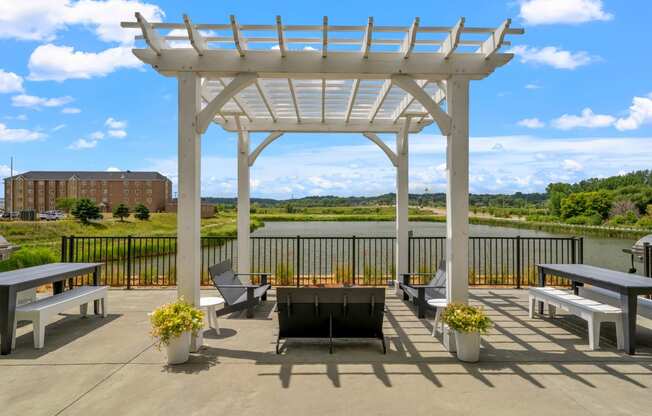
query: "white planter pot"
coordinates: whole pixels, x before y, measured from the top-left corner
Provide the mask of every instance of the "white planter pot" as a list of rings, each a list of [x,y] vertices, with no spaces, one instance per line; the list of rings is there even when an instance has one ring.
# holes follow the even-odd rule
[[[479,332],[466,333],[462,332],[454,331],[457,354],[457,358],[461,361],[466,362],[475,362],[479,361],[480,349],[480,343],[481,337]]]
[[[169,365],[180,364],[184,363],[189,360],[191,337],[191,331],[186,331],[179,336],[171,339],[169,343],[166,347],[167,353],[167,361]]]

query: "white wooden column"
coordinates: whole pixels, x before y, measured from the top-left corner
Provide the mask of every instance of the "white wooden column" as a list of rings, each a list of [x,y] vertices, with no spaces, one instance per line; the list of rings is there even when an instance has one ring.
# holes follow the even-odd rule
[[[409,239],[408,229],[409,223],[408,219],[409,199],[409,183],[408,174],[409,170],[408,139],[409,125],[410,121],[408,117],[402,129],[397,133],[396,144],[396,245],[395,249],[396,261],[396,279],[397,283],[403,281],[403,274],[408,272],[409,253],[408,249]],[[401,294],[396,283],[396,295]]]
[[[469,207],[469,80],[453,78],[447,82],[447,96],[448,112],[452,119],[452,125],[450,134],[447,138],[447,176],[448,180],[446,205],[447,227],[446,251],[447,259],[446,267],[447,273],[447,297],[449,302],[466,303],[468,299],[468,254],[469,223],[468,219]]]
[[[249,273],[250,263],[250,177],[249,154],[250,143],[248,131],[239,129],[238,134],[238,154],[237,159],[238,181],[237,218],[237,233],[238,253],[237,272],[242,273]]]
[[[201,251],[200,231],[201,221],[200,211],[201,207],[200,190],[201,144],[201,135],[196,132],[196,116],[200,109],[200,78],[193,72],[178,72],[178,179],[177,234],[177,287],[178,295],[193,305],[199,305],[200,293],[201,263],[200,259]],[[198,349],[202,343],[201,331],[193,341],[193,350]]]

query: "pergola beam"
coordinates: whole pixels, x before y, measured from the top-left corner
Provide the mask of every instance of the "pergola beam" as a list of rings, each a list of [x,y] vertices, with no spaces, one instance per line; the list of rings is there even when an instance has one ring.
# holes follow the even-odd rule
[[[320,119],[312,120],[303,120],[300,124],[293,118],[291,119],[279,119],[275,122],[268,120],[256,120],[252,122],[241,120],[242,127],[248,131],[253,132],[269,132],[278,131],[300,133],[363,133],[367,132],[384,133],[397,133],[401,128],[404,123],[400,121],[395,123],[390,120],[377,120],[373,123],[359,120],[352,120],[348,122],[329,119],[327,123],[321,123]],[[226,131],[237,132],[237,126],[228,113],[224,113],[226,117],[224,122],[218,122]],[[418,133],[425,127],[431,124],[433,120],[426,120],[421,123],[412,122],[409,127],[410,133]]]
[[[192,46],[196,51],[199,56],[203,56],[204,52],[208,49],[206,41],[203,36],[192,24],[189,17],[184,14],[183,19],[188,33],[188,37]]]
[[[345,119],[346,122],[349,122],[352,112],[356,98],[359,88],[360,80],[358,79],[354,79],[352,83],[352,86],[351,91],[347,105]]]
[[[281,17],[282,16],[278,15],[276,17],[276,27],[278,38],[278,44],[281,57],[285,57],[287,50],[286,44],[285,35],[283,28]]]
[[[371,109],[369,115],[369,122],[373,122],[382,106],[383,105],[392,86],[392,80],[385,80],[382,85],[379,93],[374,104]]]
[[[444,112],[436,102],[408,75],[393,75],[391,81],[397,85],[406,92],[412,95],[430,114],[438,125],[443,135],[447,135],[449,134],[452,121],[450,116]]]
[[[375,133],[371,132],[364,132],[363,135],[374,143],[386,154],[393,166],[397,166],[398,161],[397,160],[397,154],[389,148],[386,143],[379,138]]]
[[[299,106],[296,95],[292,79],[288,78],[288,85],[293,105],[293,108],[295,112],[296,116],[297,123],[301,123],[301,117],[300,113]]]
[[[487,60],[488,59],[493,56],[501,47],[503,45],[505,36],[511,24],[511,19],[506,19],[482,44],[477,52],[484,56]]]
[[[444,59],[448,59],[454,52],[457,48],[460,42],[460,38],[464,25],[465,20],[464,17],[461,17],[451,30],[451,31],[442,44],[440,51],[444,56]]]
[[[322,32],[322,57],[326,59],[328,52],[328,33],[329,29],[328,22],[328,17],[324,15],[323,19]]]
[[[369,17],[367,27],[365,31],[362,44],[362,48],[363,58],[367,59],[371,48],[373,35],[373,17]]]
[[[404,59],[408,59],[413,51],[416,41],[417,33],[419,29],[419,17],[416,17],[413,22],[409,30],[404,39],[401,47],[401,51]]]
[[[256,73],[240,73],[212,100],[206,106],[197,116],[196,128],[198,133],[203,134],[207,129],[212,120],[214,119],[215,115],[219,113],[223,106],[241,90],[254,83],[257,78]]]
[[[157,31],[153,29],[152,25],[138,12],[136,12],[135,15],[138,24],[141,29],[144,38],[147,44],[151,50],[155,52],[156,55],[160,56],[163,49],[167,49],[169,47],[165,40],[161,38]]]
[[[245,57],[247,48],[246,42],[241,33],[239,24],[238,24],[235,16],[231,14],[230,18],[230,22],[233,36],[233,41],[238,52],[240,57]]]
[[[276,131],[269,134],[254,150],[249,156],[248,162],[250,167],[253,166],[260,154],[266,147],[274,141],[281,137],[284,133],[280,131]]]
[[[267,94],[260,83],[258,79],[255,82],[255,84],[256,88],[270,116],[275,123],[277,121],[277,117],[275,112],[271,105],[268,97]]]
[[[414,54],[408,59],[403,59],[402,55],[392,52],[370,52],[367,59],[360,59],[360,55],[348,52],[330,51],[327,58],[322,58],[321,54],[308,53],[301,51],[288,50],[285,59],[278,59],[278,54],[270,51],[251,50],[247,51],[247,59],[242,59],[238,53],[232,50],[208,49],[202,57],[197,56],[196,50],[179,48],[162,50],[160,56],[150,48],[145,49],[134,49],[133,53],[142,61],[153,66],[164,75],[174,76],[178,71],[191,71],[216,77],[232,77],[241,72],[257,72],[261,78],[325,79],[388,79],[393,74],[409,74],[415,78],[435,81],[448,79],[453,75],[460,75],[472,79],[481,79],[486,77],[498,67],[504,65],[513,58],[513,54],[495,53],[486,58],[480,53],[455,53],[446,60],[441,53],[423,54]]]

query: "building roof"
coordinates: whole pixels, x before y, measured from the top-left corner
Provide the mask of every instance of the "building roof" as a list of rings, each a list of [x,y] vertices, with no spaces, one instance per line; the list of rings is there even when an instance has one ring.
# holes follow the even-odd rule
[[[14,176],[14,178],[21,178],[28,180],[67,180],[75,177],[80,180],[167,180],[168,178],[158,172],[128,171],[109,172],[105,171],[29,171]],[[10,179],[9,177],[4,180]]]

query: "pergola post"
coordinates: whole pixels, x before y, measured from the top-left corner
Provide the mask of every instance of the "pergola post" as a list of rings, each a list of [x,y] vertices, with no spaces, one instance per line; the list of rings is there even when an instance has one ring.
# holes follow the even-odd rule
[[[469,80],[453,77],[447,84],[447,92],[448,112],[452,120],[451,132],[447,137],[447,180],[446,217],[447,227],[446,242],[447,298],[449,302],[466,303],[468,299],[468,255],[469,223],[468,219],[469,207]]]
[[[409,253],[408,249],[409,239],[408,229],[409,223],[408,217],[409,201],[409,175],[408,136],[410,119],[408,117],[406,122],[397,134],[396,143],[396,245],[395,249],[396,257],[396,294],[401,295],[398,283],[403,281],[403,274],[408,272]]]
[[[249,152],[250,144],[249,133],[247,130],[239,129],[238,134],[237,166],[238,176],[237,221],[237,236],[238,252],[237,271],[240,273],[249,273],[250,263],[250,175]]]
[[[178,295],[193,305],[199,305],[200,293],[201,264],[200,260],[201,246],[200,232],[201,222],[200,211],[201,207],[200,192],[201,136],[196,130],[196,115],[201,108],[200,79],[194,72],[183,71],[178,73],[178,196],[177,219],[177,287]],[[193,351],[197,350],[202,344],[202,335],[201,330],[193,340],[192,347]]]

